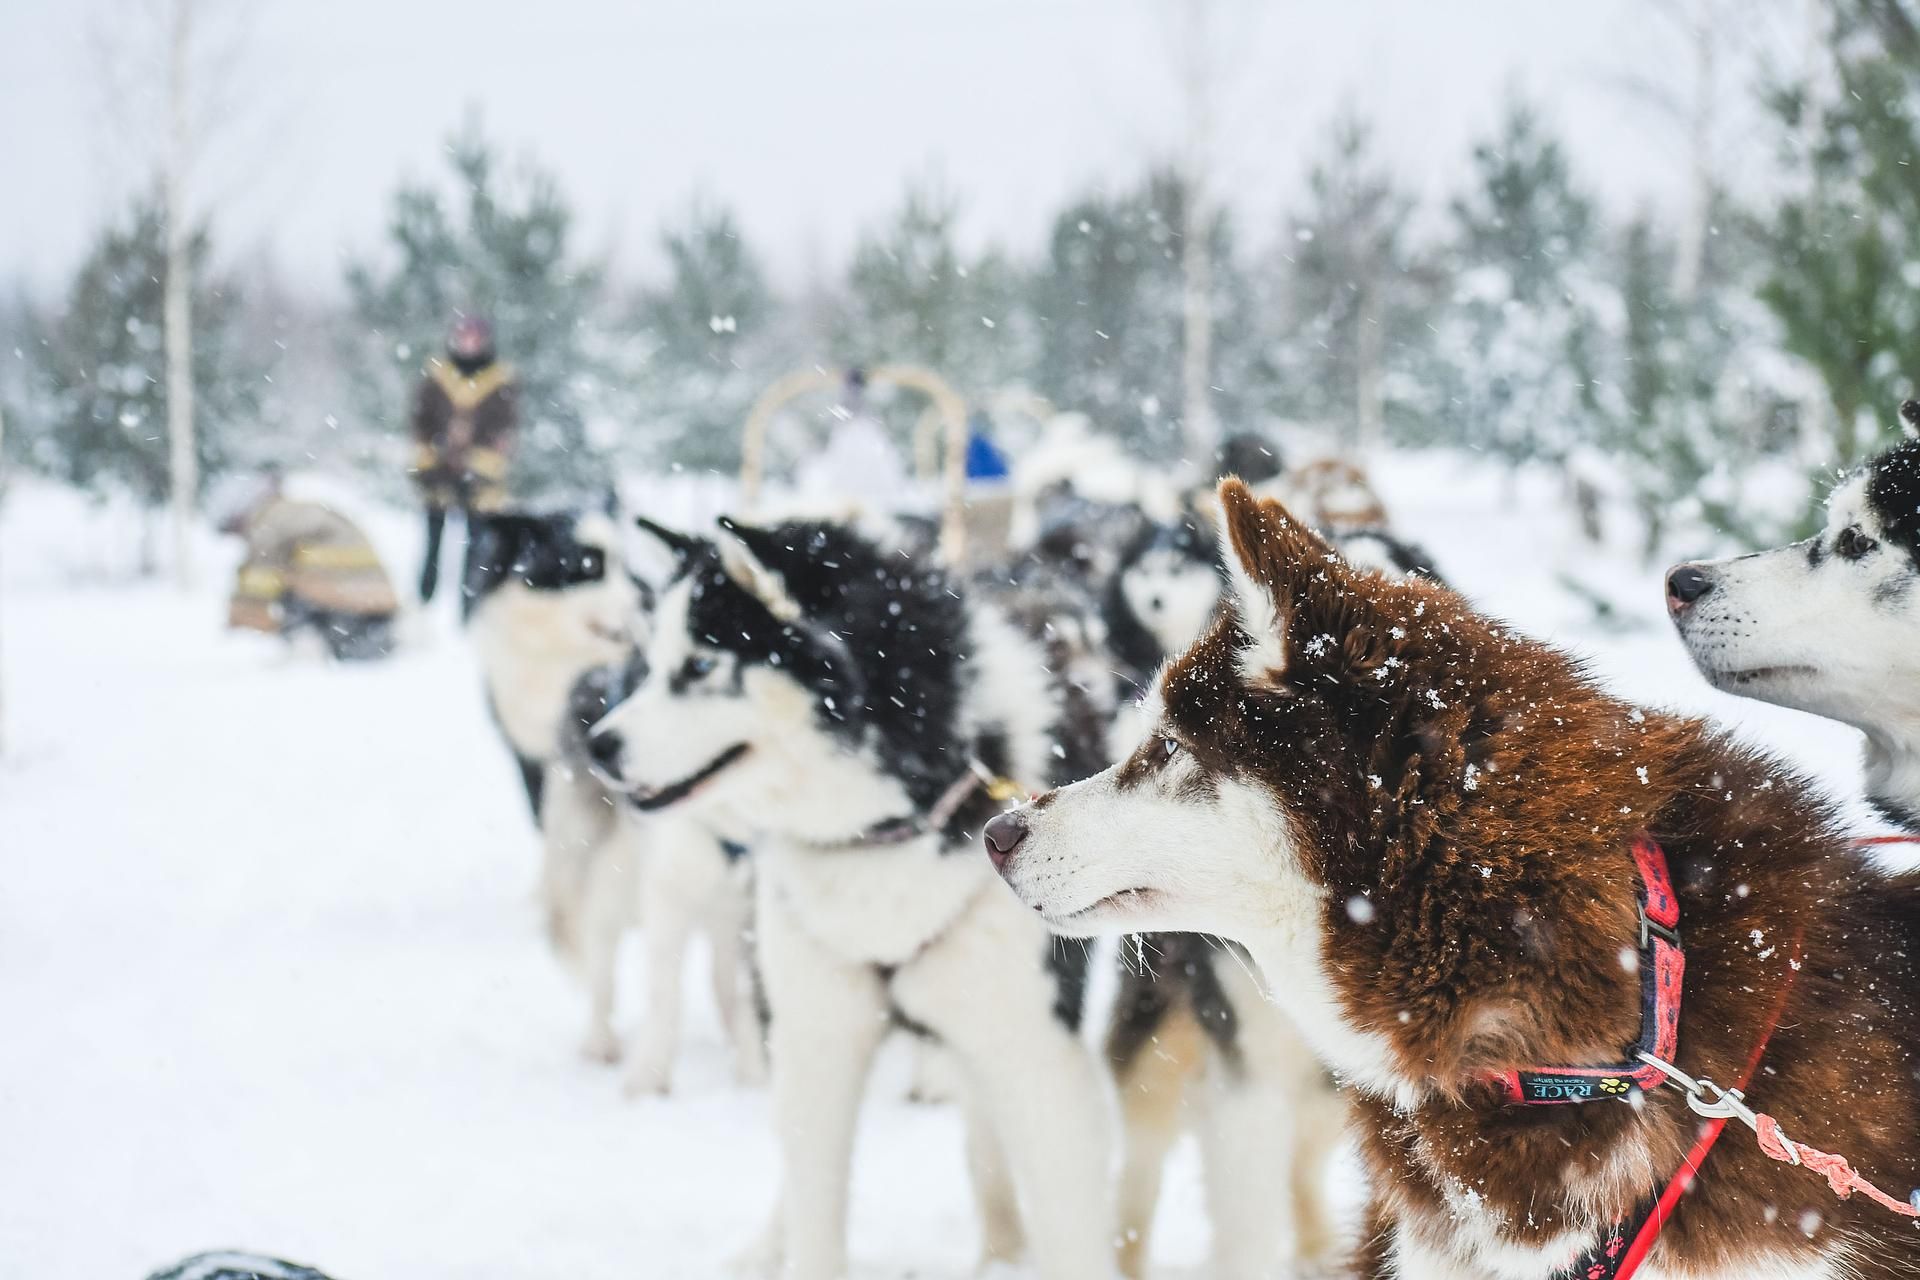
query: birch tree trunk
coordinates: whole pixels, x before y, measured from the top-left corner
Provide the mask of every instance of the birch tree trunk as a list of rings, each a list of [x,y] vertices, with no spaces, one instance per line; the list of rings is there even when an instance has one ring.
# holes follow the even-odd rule
[[[166,234],[164,298],[164,330],[170,502],[175,580],[183,590],[194,586],[193,534],[199,477],[195,431],[192,365],[192,273],[188,200],[188,175],[190,142],[188,53],[194,0],[173,0],[168,37],[168,133],[164,180]]]
[[[1672,283],[1676,298],[1685,305],[1695,301],[1702,277],[1714,182],[1713,128],[1715,109],[1717,55],[1715,18],[1709,0],[1691,0],[1683,19],[1695,62],[1691,101],[1687,107],[1687,142],[1688,152],[1687,203],[1679,229]]]
[[[1210,20],[1212,0],[1186,0],[1183,77],[1188,127],[1182,169],[1184,191],[1182,203],[1183,404],[1182,419],[1189,460],[1203,467],[1210,466],[1218,443],[1218,428],[1211,401],[1213,293],[1210,235],[1213,209],[1209,164],[1212,125],[1210,76],[1212,71]]]

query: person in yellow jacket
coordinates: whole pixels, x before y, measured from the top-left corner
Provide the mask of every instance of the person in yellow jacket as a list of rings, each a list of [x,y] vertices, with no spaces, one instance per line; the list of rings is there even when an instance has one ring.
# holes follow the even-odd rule
[[[430,358],[415,394],[411,418],[414,458],[409,471],[426,509],[426,547],[419,592],[422,603],[431,601],[437,586],[442,540],[449,510],[490,512],[505,505],[507,465],[518,424],[518,389],[511,367],[498,359],[491,324],[481,316],[460,316],[450,334],[445,356]]]
[[[235,509],[221,529],[245,538],[247,549],[229,603],[229,626],[290,637],[308,631],[318,635],[334,658],[348,661],[385,657],[393,648],[393,627],[400,603],[382,564],[368,539],[352,521],[324,504],[285,497],[277,473],[267,473],[258,489]]]

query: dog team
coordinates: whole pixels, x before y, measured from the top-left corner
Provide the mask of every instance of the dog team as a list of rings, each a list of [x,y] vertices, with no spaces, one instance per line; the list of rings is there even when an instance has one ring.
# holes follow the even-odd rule
[[[638,519],[671,568],[644,582],[629,570],[629,532],[611,513],[475,514],[461,589],[493,716],[517,762],[543,842],[542,897],[550,939],[588,987],[587,1056],[623,1057],[613,1018],[620,940],[637,927],[646,959],[639,1027],[623,1047],[630,1092],[670,1089],[687,950],[702,935],[739,1080],[770,1084],[782,1186],[751,1264],[794,1280],[844,1276],[854,1124],[879,1043],[901,1030],[951,1070],[987,1263],[1022,1259],[1043,1280],[1146,1275],[1163,1163],[1183,1131],[1198,1136],[1217,1278],[1355,1274],[1404,1280],[1735,1280],[1920,1274],[1920,1239],[1907,1199],[1920,1174],[1920,878],[1884,871],[1841,830],[1833,804],[1793,770],[1699,721],[1630,706],[1605,693],[1568,656],[1477,613],[1387,521],[1358,472],[1331,463],[1287,473],[1243,440],[1219,488],[1159,516],[1055,486],[1035,498],[1020,548],[990,566],[951,566],[912,522],[796,520],[681,530]],[[1672,569],[1666,604],[1693,661],[1716,687],[1844,720],[1866,732],[1869,796],[1897,824],[1920,814],[1920,559],[1920,440],[1868,462],[1833,491],[1823,532],[1782,550]],[[1357,1225],[1329,1205],[1328,1159],[1350,1138],[1358,1144],[1370,1197]],[[1117,936],[1118,977],[1101,1038],[1086,1029],[1096,936]]]

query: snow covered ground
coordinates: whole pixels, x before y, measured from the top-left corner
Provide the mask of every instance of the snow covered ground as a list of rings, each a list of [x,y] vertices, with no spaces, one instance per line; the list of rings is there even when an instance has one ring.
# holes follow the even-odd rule
[[[763,1096],[732,1087],[716,1022],[700,998],[674,1097],[626,1102],[614,1073],[576,1058],[584,1001],[546,951],[533,910],[534,840],[512,768],[485,717],[473,659],[448,615],[428,619],[426,644],[387,663],[349,669],[290,659],[274,642],[222,632],[222,579],[189,596],[106,573],[82,515],[65,495],[23,484],[0,510],[0,679],[5,679],[5,755],[0,757],[0,1280],[131,1280],[188,1251],[235,1246],[278,1252],[356,1280],[713,1277],[761,1225],[772,1195],[774,1155]],[[1661,617],[1659,568],[1581,549],[1547,479],[1507,481],[1451,458],[1392,459],[1378,471],[1390,505],[1459,587],[1529,630],[1589,653],[1600,676],[1639,699],[1721,716],[1820,775],[1857,807],[1857,735],[1834,725],[1713,694],[1694,675]],[[857,1159],[852,1249],[865,1277],[961,1277],[976,1250],[954,1116],[903,1101],[904,1057],[883,1062]],[[1159,1250],[1184,1275],[1205,1256],[1195,1164],[1186,1152],[1170,1180]],[[411,567],[411,526],[393,515],[374,517],[383,546]],[[1620,623],[1598,626],[1563,573],[1621,606]]]

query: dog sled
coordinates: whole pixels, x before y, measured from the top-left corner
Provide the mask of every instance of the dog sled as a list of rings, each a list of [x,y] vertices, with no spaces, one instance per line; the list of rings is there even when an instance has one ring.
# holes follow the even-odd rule
[[[1011,497],[1002,492],[970,492],[968,483],[969,411],[967,401],[938,372],[921,365],[894,362],[859,371],[820,366],[791,373],[770,384],[749,410],[743,429],[739,482],[741,508],[750,515],[760,502],[765,488],[769,433],[780,411],[806,396],[838,393],[851,384],[884,386],[923,397],[927,404],[914,425],[911,447],[916,480],[934,487],[940,496],[937,519],[939,553],[949,565],[966,565],[1004,552],[1011,524]],[[1033,407],[1022,402],[1021,410],[1034,413]]]

